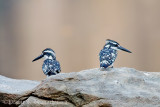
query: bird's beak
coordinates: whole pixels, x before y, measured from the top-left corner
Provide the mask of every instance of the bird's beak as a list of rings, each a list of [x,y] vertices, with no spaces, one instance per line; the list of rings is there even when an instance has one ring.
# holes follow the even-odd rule
[[[33,62],[40,59],[45,55],[42,54],[36,58],[31,62]]]
[[[127,49],[123,48],[125,47],[119,46],[118,45],[118,49],[122,50],[129,53],[133,53]]]

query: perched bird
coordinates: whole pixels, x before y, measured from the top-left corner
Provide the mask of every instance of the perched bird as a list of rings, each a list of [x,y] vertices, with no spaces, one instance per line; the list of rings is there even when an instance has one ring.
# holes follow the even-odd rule
[[[128,50],[119,45],[119,43],[113,40],[107,39],[105,44],[102,50],[100,51],[99,56],[100,64],[100,68],[108,68],[109,66],[113,68],[113,65],[115,60],[117,56],[117,50],[121,50],[125,51],[129,53],[130,53],[132,52]]]
[[[45,58],[42,68],[43,71],[45,75],[49,76],[58,74],[59,72],[60,74],[61,69],[60,64],[56,59],[56,55],[54,51],[52,49],[48,48],[44,49],[46,50],[43,50],[41,55],[36,58],[31,62],[33,62],[39,59],[44,58]]]

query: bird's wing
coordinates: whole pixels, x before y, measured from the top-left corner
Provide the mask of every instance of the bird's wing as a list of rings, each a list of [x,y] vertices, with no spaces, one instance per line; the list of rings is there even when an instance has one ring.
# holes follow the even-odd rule
[[[60,64],[57,60],[45,60],[42,68],[45,75],[50,75],[48,76],[52,75],[55,75],[61,71]]]
[[[52,62],[52,66],[50,66],[50,68],[52,71],[52,72],[56,74],[60,72],[61,71],[60,64],[57,60],[53,60]]]
[[[99,54],[99,60],[101,61],[105,60],[109,60],[109,56],[110,54],[108,50],[104,49],[102,49]]]
[[[112,56],[109,50],[105,49],[102,49],[99,54],[100,66],[103,67],[107,67],[111,65],[113,63]]]

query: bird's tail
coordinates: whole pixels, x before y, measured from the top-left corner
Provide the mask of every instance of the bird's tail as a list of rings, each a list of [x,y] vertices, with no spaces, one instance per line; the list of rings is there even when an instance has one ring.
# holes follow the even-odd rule
[[[103,68],[108,68],[108,65],[105,63],[100,63],[100,67]]]
[[[48,76],[55,75],[61,72],[57,70],[54,72],[50,72],[47,74]]]

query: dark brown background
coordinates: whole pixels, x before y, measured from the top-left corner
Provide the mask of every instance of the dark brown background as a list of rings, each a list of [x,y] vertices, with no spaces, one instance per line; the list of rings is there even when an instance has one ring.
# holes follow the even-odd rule
[[[124,67],[124,66],[152,72],[158,72],[160,69],[159,57],[160,53],[160,0],[0,0],[0,75],[8,76],[8,77],[24,79],[41,80],[45,78],[41,68],[43,60],[32,63],[32,60],[36,57],[41,54],[41,51],[46,48],[51,48],[57,53],[57,58],[60,62],[62,67],[62,72],[77,72],[81,70],[99,67],[98,55],[104,44],[106,39],[112,39],[118,41],[123,46],[134,53],[130,54],[120,51],[114,67]]]

